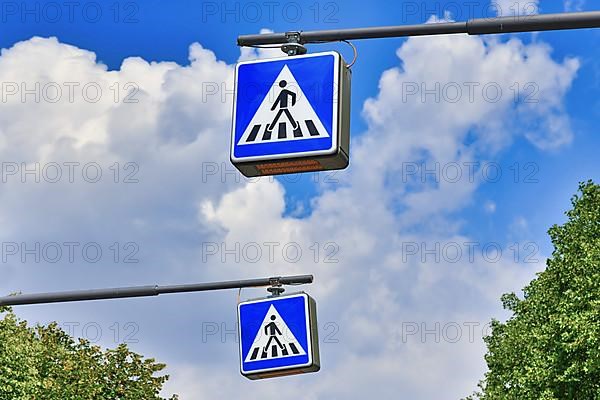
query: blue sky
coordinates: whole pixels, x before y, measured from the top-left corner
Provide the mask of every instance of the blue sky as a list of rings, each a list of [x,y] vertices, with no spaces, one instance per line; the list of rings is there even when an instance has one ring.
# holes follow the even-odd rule
[[[13,96],[0,111],[0,151],[5,162],[47,165],[53,162],[97,163],[104,172],[101,182],[24,182],[11,174],[0,191],[5,276],[0,291],[8,293],[153,283],[173,283],[314,272],[318,280],[308,291],[318,299],[320,319],[338,328],[337,342],[322,343],[324,369],[318,374],[251,385],[237,375],[237,350],[233,339],[200,341],[207,323],[224,323],[233,330],[235,293],[180,297],[19,309],[19,314],[33,321],[94,322],[103,327],[102,345],[111,346],[110,326],[132,322],[140,329],[134,348],[169,363],[173,379],[169,390],[184,394],[183,399],[201,395],[226,398],[253,390],[257,398],[271,398],[279,391],[310,387],[309,398],[363,398],[365,387],[377,385],[388,395],[399,393],[414,399],[467,395],[484,373],[482,338],[474,342],[398,341],[397,330],[403,322],[485,321],[503,315],[498,297],[505,291],[517,291],[540,271],[552,249],[546,232],[550,225],[561,222],[579,181],[599,178],[597,123],[600,117],[600,66],[597,43],[600,29],[497,36],[488,38],[458,37],[355,41],[360,57],[353,68],[351,166],[347,171],[249,183],[232,174],[228,162],[230,99],[203,98],[202,83],[215,82],[230,88],[234,63],[241,59],[278,55],[254,51],[240,56],[236,36],[263,30],[286,31],[423,23],[433,15],[440,18],[492,17],[490,3],[452,2],[343,1],[275,2],[271,19],[269,2],[147,1],[82,2],[69,17],[69,7],[59,1],[60,17],[45,3],[29,1],[1,5],[0,82],[97,82],[110,94],[110,84],[134,82],[139,86],[138,104],[123,104],[105,95],[97,104],[76,99],[75,104],[23,101]],[[405,83],[432,85],[475,80],[481,84],[498,83],[504,91],[501,101],[450,102],[401,98]],[[79,258],[74,262],[36,262],[24,254],[6,255],[6,243],[43,244],[73,240],[100,243],[105,256],[99,264]],[[480,256],[454,264],[406,256],[407,244],[464,243],[499,244],[505,253],[501,261],[490,263]],[[207,246],[271,242],[300,243],[305,258],[292,264],[278,253],[275,261],[241,262],[222,254],[206,255]],[[477,163],[474,181],[452,182],[407,174],[407,168],[459,165],[464,178],[468,163]],[[542,13],[597,9],[597,1],[538,1],[524,4]],[[310,52],[339,50],[348,61],[353,54],[347,45],[312,45]],[[136,263],[123,263],[128,243],[137,245]],[[132,172],[127,163],[136,164],[138,184],[122,184],[123,177]],[[334,243],[336,263],[324,263],[325,246]],[[482,175],[482,168],[499,168],[503,175],[497,180]],[[460,372],[451,367],[458,356],[469,365]],[[527,84],[534,84],[533,104],[525,102]],[[110,260],[112,243],[119,243],[118,263]],[[533,243],[537,262],[523,262]],[[367,326],[381,325],[387,334],[376,335]],[[520,84],[521,99],[512,101],[515,83]],[[117,161],[120,184],[111,182]],[[341,376],[355,380],[346,387],[339,384]],[[519,248],[518,262],[513,261],[511,246]],[[498,0],[501,9],[517,2]],[[320,250],[316,264],[313,259],[315,242]],[[217,175],[204,174],[216,165]]]

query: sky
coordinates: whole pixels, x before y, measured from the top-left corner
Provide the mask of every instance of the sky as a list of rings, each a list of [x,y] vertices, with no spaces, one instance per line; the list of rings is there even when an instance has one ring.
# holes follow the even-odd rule
[[[593,0],[464,2],[357,1],[231,2],[151,0],[98,2],[5,2],[1,3],[0,67],[0,149],[1,159],[0,210],[2,254],[0,292],[7,294],[152,284],[173,284],[312,273],[316,283],[302,288],[317,300],[322,370],[315,374],[252,382],[240,376],[235,329],[237,291],[161,296],[157,298],[21,307],[15,311],[31,323],[57,321],[66,331],[108,348],[126,342],[132,349],[166,363],[171,377],[164,394],[178,393],[183,398],[250,398],[363,399],[376,391],[383,399],[458,399],[471,393],[485,373],[483,336],[489,333],[489,321],[508,317],[499,300],[502,293],[519,291],[542,270],[553,249],[546,232],[550,225],[561,222],[580,181],[599,178],[597,123],[600,117],[600,84],[599,29],[477,37],[464,35],[355,41],[359,58],[353,67],[350,167],[343,171],[245,180],[229,162],[233,75],[237,61],[282,56],[279,50],[239,49],[235,43],[239,34],[409,24],[507,15],[597,10],[600,3]],[[309,45],[310,53],[335,50],[351,61],[353,51],[346,44]],[[240,299],[263,297],[265,290],[242,290]]]

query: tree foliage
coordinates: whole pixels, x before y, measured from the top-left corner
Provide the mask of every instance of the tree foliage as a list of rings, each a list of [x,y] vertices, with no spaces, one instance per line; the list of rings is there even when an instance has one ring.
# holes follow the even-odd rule
[[[0,399],[27,400],[162,400],[159,394],[164,384],[168,379],[168,375],[156,376],[166,366],[132,352],[124,345],[104,351],[100,348],[83,339],[75,340],[58,327],[56,323],[45,326],[40,325],[31,327],[24,321],[18,319],[10,308],[0,308],[0,354]],[[170,399],[177,399],[176,395]]]
[[[485,339],[488,350],[486,357],[488,368],[484,381],[479,384],[481,391],[468,399],[497,400],[585,400],[600,399],[600,185],[589,182],[580,184],[579,193],[572,198],[573,208],[566,213],[568,219],[566,223],[552,226],[549,231],[554,247],[553,255],[547,262],[547,268],[524,289],[524,298],[520,299],[513,292],[502,297],[503,306],[514,314],[506,323],[492,321],[492,334]]]

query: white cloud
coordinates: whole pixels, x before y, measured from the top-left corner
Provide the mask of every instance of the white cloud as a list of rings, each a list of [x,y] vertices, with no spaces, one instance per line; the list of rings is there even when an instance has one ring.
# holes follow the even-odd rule
[[[524,16],[538,14],[539,12],[539,0],[492,0],[492,3],[495,7],[499,16],[510,16],[519,15]]]
[[[583,11],[586,1],[584,0],[565,0],[564,3],[564,7],[565,11],[570,12],[578,12]]]
[[[541,150],[558,148],[570,142],[573,134],[562,103],[579,67],[576,59],[553,60],[550,47],[540,43],[524,44],[516,38],[505,42],[465,36],[408,39],[397,52],[401,64],[382,73],[378,95],[366,102],[363,111],[369,129],[353,141],[351,169],[337,175],[341,183],[325,187],[314,200],[312,213],[303,219],[285,215],[285,189],[279,182],[263,179],[258,182],[236,181],[228,162],[228,149],[233,68],[196,43],[190,47],[190,66],[182,67],[173,63],[148,63],[138,58],[128,58],[117,72],[97,63],[94,54],[50,39],[35,38],[3,51],[0,60],[0,82],[98,82],[104,94],[98,103],[62,100],[57,103],[24,101],[14,94],[0,109],[0,153],[4,160],[47,163],[53,161],[98,162],[109,179],[93,185],[84,181],[34,184],[11,181],[1,188],[2,241],[21,242],[80,240],[105,243],[138,241],[140,264],[106,263],[38,264],[13,258],[6,264],[0,289],[34,291],[136,284],[185,282],[314,272],[317,282],[307,290],[318,299],[321,332],[327,322],[338,329],[335,343],[322,343],[323,370],[318,374],[263,382],[247,382],[237,374],[237,348],[230,333],[226,342],[201,340],[203,323],[226,324],[231,331],[236,295],[229,293],[129,301],[53,307],[54,314],[30,308],[18,311],[30,319],[97,320],[109,332],[116,316],[140,324],[140,343],[133,347],[170,364],[171,388],[189,398],[271,397],[279,393],[302,393],[303,399],[365,398],[376,386],[384,398],[401,397],[420,399],[461,396],[472,390],[483,372],[483,324],[499,311],[499,294],[523,286],[544,264],[515,264],[505,242],[502,256],[492,263],[479,248],[470,260],[465,252],[457,263],[440,250],[477,239],[461,235],[462,221],[454,215],[472,202],[480,181],[470,182],[466,176],[456,182],[440,179],[425,182],[402,174],[403,163],[426,165],[479,162],[492,159],[521,135]],[[236,243],[297,243],[305,254],[298,262],[289,262],[279,250],[273,262],[222,262],[218,256],[203,264],[202,244],[208,242],[233,248]],[[138,184],[114,184],[111,165],[131,161],[139,165]],[[130,81],[139,86],[138,103],[114,102],[111,84],[122,88]],[[538,102],[514,102],[512,89],[534,83]],[[423,340],[402,330],[411,322],[437,331]],[[453,323],[463,326],[463,338],[454,344],[441,329]],[[325,263],[323,246],[329,242],[338,246],[337,262]],[[480,89],[500,87],[504,94],[492,103]],[[478,339],[467,340],[465,323],[478,322]],[[269,56],[262,52],[243,52],[242,58]],[[464,91],[455,102],[450,90],[458,86]],[[478,88],[471,102],[467,86]],[[317,244],[320,251],[315,264],[313,245]],[[406,257],[416,244],[420,253]],[[423,88],[436,91],[422,97]],[[466,367],[455,369],[457,358]]]
[[[496,203],[490,200],[487,200],[484,205],[484,209],[487,213],[491,214],[495,213],[497,207]]]

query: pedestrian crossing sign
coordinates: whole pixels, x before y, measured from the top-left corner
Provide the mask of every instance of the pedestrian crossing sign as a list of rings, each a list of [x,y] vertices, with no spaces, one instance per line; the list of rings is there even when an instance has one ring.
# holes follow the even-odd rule
[[[350,71],[342,57],[336,51],[289,57],[242,62],[237,65],[235,77],[235,96],[231,145],[231,161],[246,177],[337,169],[344,169],[348,164],[349,151]]]
[[[243,302],[238,305],[238,315],[241,373],[250,379],[258,379],[318,371],[320,367],[318,344],[318,335],[316,321],[316,302],[304,292],[290,295],[271,297]]]

